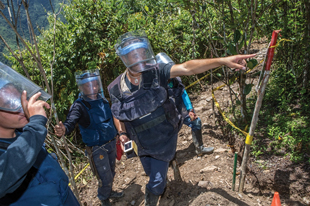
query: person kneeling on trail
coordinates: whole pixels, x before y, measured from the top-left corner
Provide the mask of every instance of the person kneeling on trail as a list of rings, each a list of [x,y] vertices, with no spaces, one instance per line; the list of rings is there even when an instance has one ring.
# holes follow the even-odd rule
[[[138,148],[138,155],[143,166],[145,172],[150,178],[145,190],[145,205],[152,206],[157,204],[159,197],[163,193],[166,186],[166,180],[169,163],[175,155],[176,150],[178,133],[182,125],[183,117],[179,108],[169,93],[168,89],[168,80],[180,76],[198,74],[222,65],[238,69],[245,69],[245,59],[256,55],[239,55],[221,58],[209,59],[193,60],[180,64],[169,64],[157,63],[149,41],[144,31],[131,31],[119,37],[115,46],[116,52],[127,68],[125,72],[119,76],[107,87],[111,98],[112,104],[111,108],[113,116],[121,122],[121,130],[128,133],[119,138],[123,144],[131,139],[134,140]]]
[[[214,147],[204,147],[203,144],[202,137],[201,120],[196,114],[193,107],[189,97],[179,77],[177,77],[168,80],[168,86],[172,91],[172,92],[175,97],[176,105],[181,104],[185,107],[188,113],[186,113],[184,119],[183,124],[184,124],[190,127],[192,131],[192,137],[195,148],[195,151],[198,156],[200,156],[204,154],[210,154],[214,151]],[[165,53],[162,52],[156,55],[156,62],[159,63],[171,64],[175,64],[169,56]],[[175,91],[178,87],[183,87],[183,93],[179,96],[177,91]],[[182,103],[176,98],[182,98]]]
[[[55,132],[57,136],[68,135],[74,130],[76,124],[78,123],[83,142],[86,144],[86,151],[92,171],[97,178],[99,183],[98,192],[98,197],[102,203],[103,206],[109,206],[110,202],[109,198],[119,198],[123,196],[123,192],[116,192],[112,191],[112,186],[115,173],[116,149],[116,143],[117,131],[114,125],[114,120],[111,111],[109,103],[104,96],[99,70],[94,70],[76,72],[76,81],[80,91],[79,97],[72,105],[68,114],[65,122],[55,126]]]
[[[78,202],[68,185],[68,178],[56,160],[44,147],[44,141],[47,134],[46,126],[47,121],[45,109],[51,107],[45,102],[51,97],[39,87],[9,67],[0,62],[0,205],[24,206],[35,205],[48,205],[79,206]],[[45,101],[39,100],[37,98],[45,100]]]

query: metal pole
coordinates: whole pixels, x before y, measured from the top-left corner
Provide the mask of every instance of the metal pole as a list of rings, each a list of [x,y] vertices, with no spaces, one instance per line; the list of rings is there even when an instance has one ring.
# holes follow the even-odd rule
[[[235,182],[236,172],[237,160],[238,154],[236,151],[234,157],[234,161],[233,176],[232,191],[235,191]]]
[[[264,74],[262,82],[260,87],[258,91],[258,96],[255,107],[252,119],[249,133],[246,138],[245,143],[245,149],[242,162],[241,168],[241,172],[239,186],[239,192],[242,193],[243,191],[246,174],[247,163],[249,156],[250,151],[250,147],[252,143],[254,132],[258,121],[258,117],[262,102],[263,99],[266,86],[269,79],[270,73],[270,69],[272,61],[274,54],[274,47],[272,47],[276,45],[278,35],[280,31],[281,30],[274,30],[272,34],[272,38],[270,43],[270,47],[268,49],[268,56],[267,60]]]

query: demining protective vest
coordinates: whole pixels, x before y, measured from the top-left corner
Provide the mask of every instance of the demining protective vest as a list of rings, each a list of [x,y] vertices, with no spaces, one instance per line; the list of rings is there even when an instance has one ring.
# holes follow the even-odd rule
[[[114,126],[113,119],[111,111],[109,104],[106,99],[102,99],[91,101],[86,101],[80,98],[75,101],[79,102],[86,108],[90,118],[90,125],[86,128],[80,125],[79,126],[82,137],[83,142],[89,147],[94,146],[100,146],[106,143],[112,139],[116,136],[117,132]]]
[[[12,193],[6,194],[4,197],[0,198],[0,205],[22,206],[37,205],[54,205],[65,206],[65,202],[67,198],[69,191],[68,182],[68,178],[63,171],[56,160],[50,155],[43,146],[39,153],[36,161],[29,171],[27,173],[25,179],[18,189],[17,189]],[[10,143],[2,140],[0,140],[0,155],[5,152]]]
[[[180,100],[176,97],[184,91],[184,86],[178,86],[174,88],[168,88],[167,83],[164,85],[160,85],[158,64],[155,67],[142,73],[142,81],[140,87],[140,89],[132,93],[124,88],[124,84],[126,72],[115,79],[108,87],[112,103],[111,109],[114,117],[125,123],[126,130],[129,135],[129,137],[137,143],[139,156],[146,155],[150,155],[158,159],[165,161],[169,161],[173,158],[176,146],[177,135],[182,125],[183,120],[180,108],[177,104]]]

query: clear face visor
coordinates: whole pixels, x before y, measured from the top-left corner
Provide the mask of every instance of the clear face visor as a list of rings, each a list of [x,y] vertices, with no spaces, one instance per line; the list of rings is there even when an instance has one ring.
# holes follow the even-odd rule
[[[104,98],[103,89],[101,81],[100,74],[98,69],[94,70],[90,70],[77,72],[75,73],[76,79],[77,84],[80,92],[81,97],[86,101],[91,101],[98,100]]]
[[[21,104],[21,92],[16,89],[13,84],[6,84],[5,86],[0,89],[0,109],[5,111],[14,112],[23,112]]]
[[[118,55],[122,60],[126,67],[130,69],[131,72],[136,73],[142,72],[147,70],[152,67],[151,66],[156,64],[155,56],[153,52],[152,48],[144,31],[132,31],[134,32],[129,32],[119,37],[117,44],[115,45],[116,51]]]
[[[12,112],[21,112],[22,110],[21,99],[21,95],[24,90],[28,91],[27,92],[27,99],[28,99],[38,92],[41,92],[41,96],[37,99],[41,100],[46,101],[52,96],[47,93],[40,87],[25,77],[14,70],[8,66],[0,62],[0,110]]]
[[[159,64],[159,63],[170,64],[168,63],[175,64],[173,61],[166,53],[162,52],[160,53],[158,53],[155,58],[156,58],[156,62]]]

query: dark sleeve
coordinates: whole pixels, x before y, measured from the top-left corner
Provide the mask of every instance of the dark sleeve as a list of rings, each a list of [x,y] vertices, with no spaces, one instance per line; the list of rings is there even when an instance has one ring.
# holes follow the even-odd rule
[[[170,80],[170,76],[171,66],[172,68],[173,64],[165,64],[161,63],[160,65],[159,63],[159,69],[160,81],[160,85],[165,86],[167,86],[168,82],[169,78]]]
[[[41,115],[35,115],[29,118],[29,122],[24,128],[22,133],[15,140],[0,157],[0,198],[4,196],[8,193],[14,192],[21,184],[25,178],[26,174],[36,161],[39,152],[42,148],[45,138],[47,134],[47,130],[45,126],[48,119]]]
[[[88,114],[87,109],[81,103],[77,102],[75,102],[71,107],[66,119],[67,120],[63,123],[66,128],[66,132],[65,135],[67,135],[71,133],[74,130],[75,126],[77,123],[86,128],[87,127],[90,125],[90,118]]]

